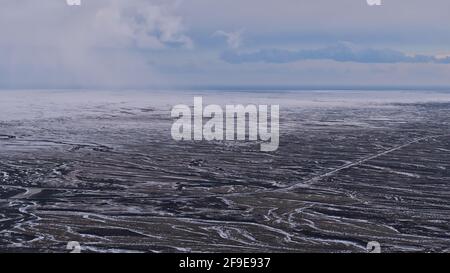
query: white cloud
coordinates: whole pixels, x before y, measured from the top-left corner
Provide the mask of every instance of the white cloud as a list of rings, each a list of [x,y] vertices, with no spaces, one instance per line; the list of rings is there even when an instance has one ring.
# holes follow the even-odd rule
[[[114,87],[129,86],[140,86],[163,83],[167,84],[161,75],[153,69],[145,55],[150,53],[139,53],[139,50],[159,50],[167,48],[193,48],[193,42],[186,34],[182,18],[176,14],[177,1],[139,0],[128,1],[116,0],[106,0],[84,1],[80,7],[68,6],[65,1],[57,0],[40,1],[32,0],[13,1],[9,0],[0,0],[1,7],[0,12],[0,86],[22,86],[31,87],[40,85],[57,86],[110,86]]]
[[[227,45],[231,48],[234,49],[238,49],[242,44],[243,38],[242,38],[244,30],[240,30],[232,32],[226,32],[222,30],[221,30],[214,32],[214,36],[222,36],[226,38]]]
[[[181,17],[173,14],[173,7],[168,1],[163,4],[157,4],[153,1],[120,1],[116,0],[98,10],[95,15],[94,24],[97,33],[109,35],[112,40],[107,41],[108,43],[115,42],[123,42],[127,45],[134,45],[140,48],[158,49],[166,47],[168,45],[177,45],[190,48],[194,45],[192,41],[184,32],[184,26]]]

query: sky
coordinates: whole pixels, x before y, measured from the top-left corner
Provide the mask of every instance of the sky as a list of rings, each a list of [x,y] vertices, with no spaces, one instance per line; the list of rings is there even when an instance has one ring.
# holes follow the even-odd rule
[[[381,6],[369,6],[365,0],[142,0],[82,0],[81,6],[68,6],[65,0],[0,0],[0,89],[17,88],[142,88],[192,86],[243,86],[247,85],[272,86],[450,86],[450,16],[450,0],[383,0]]]

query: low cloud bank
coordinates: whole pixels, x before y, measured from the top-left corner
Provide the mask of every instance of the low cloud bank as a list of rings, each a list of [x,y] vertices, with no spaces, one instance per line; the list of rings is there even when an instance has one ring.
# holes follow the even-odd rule
[[[289,50],[281,49],[266,49],[250,52],[229,51],[223,52],[221,56],[222,60],[232,64],[251,63],[288,63],[306,60],[331,60],[339,62],[372,63],[441,63],[446,64],[450,63],[450,57],[443,58],[439,58],[429,55],[409,55],[397,50],[386,49],[363,48],[347,43],[339,43],[339,44],[322,48],[314,49]]]

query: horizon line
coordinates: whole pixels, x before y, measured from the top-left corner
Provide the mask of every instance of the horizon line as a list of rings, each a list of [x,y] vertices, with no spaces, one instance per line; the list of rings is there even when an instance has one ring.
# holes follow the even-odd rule
[[[184,91],[317,91],[321,90],[338,91],[419,91],[450,91],[450,85],[260,85],[256,84],[230,85],[213,84],[211,85],[160,85],[148,86],[112,87],[98,86],[84,87],[80,86],[42,87],[4,87],[0,86],[0,91],[29,90],[86,90],[123,91],[143,90],[152,91]]]

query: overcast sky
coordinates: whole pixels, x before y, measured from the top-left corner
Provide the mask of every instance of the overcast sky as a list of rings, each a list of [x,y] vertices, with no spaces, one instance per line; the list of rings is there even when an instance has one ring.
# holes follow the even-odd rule
[[[384,0],[382,6],[369,6],[364,0],[82,0],[82,6],[68,6],[65,0],[0,0],[0,88],[127,88],[156,86],[209,85],[450,85],[450,15],[450,0]]]

